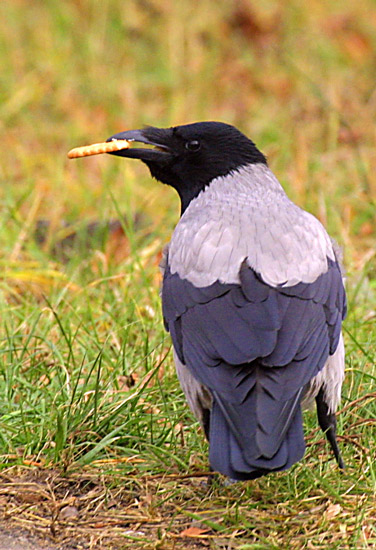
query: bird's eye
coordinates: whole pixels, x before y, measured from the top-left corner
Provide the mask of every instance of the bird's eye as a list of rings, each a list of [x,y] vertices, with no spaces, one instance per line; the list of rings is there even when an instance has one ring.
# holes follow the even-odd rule
[[[185,147],[190,151],[197,151],[200,149],[201,145],[199,141],[197,140],[192,140],[187,142],[186,141]]]

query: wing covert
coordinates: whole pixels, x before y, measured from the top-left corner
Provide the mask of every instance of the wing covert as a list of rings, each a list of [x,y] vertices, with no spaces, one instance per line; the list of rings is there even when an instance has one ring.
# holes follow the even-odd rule
[[[162,298],[164,318],[180,360],[185,363],[197,380],[210,389],[214,397],[213,413],[216,418],[215,423],[223,429],[223,418],[232,435],[233,446],[227,450],[239,466],[242,460],[251,468],[285,469],[290,465],[293,456],[301,455],[302,441],[294,442],[288,433],[302,434],[297,425],[300,409],[300,401],[304,387],[324,366],[329,354],[334,353],[339,341],[341,321],[346,311],[346,305],[341,273],[336,262],[328,258],[328,270],[311,283],[299,283],[291,287],[271,287],[244,262],[239,274],[240,284],[223,284],[218,281],[207,287],[197,288],[188,281],[180,278],[177,273],[171,274],[168,265],[164,275]],[[242,459],[237,454],[235,441],[242,447]],[[287,453],[287,439],[292,446]]]

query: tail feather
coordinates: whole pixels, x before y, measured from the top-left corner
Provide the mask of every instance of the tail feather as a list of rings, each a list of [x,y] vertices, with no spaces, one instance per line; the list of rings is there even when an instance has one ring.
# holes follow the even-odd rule
[[[244,417],[244,424],[249,426],[249,436],[247,440],[247,448],[240,444],[216,399],[214,399],[210,424],[210,448],[209,457],[212,468],[233,479],[241,480],[254,479],[273,471],[286,470],[303,457],[305,449],[301,410],[298,406],[276,453],[271,457],[267,457],[259,453],[256,437],[256,431],[253,427],[253,422]],[[273,433],[270,437],[274,437]]]

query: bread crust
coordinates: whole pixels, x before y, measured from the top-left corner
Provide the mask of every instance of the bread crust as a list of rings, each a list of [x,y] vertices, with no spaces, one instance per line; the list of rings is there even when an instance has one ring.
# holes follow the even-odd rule
[[[67,155],[69,159],[79,158],[99,154],[105,153],[109,153],[129,148],[130,146],[130,142],[123,140],[113,140],[108,142],[98,143],[86,146],[78,147],[74,148],[69,151]]]

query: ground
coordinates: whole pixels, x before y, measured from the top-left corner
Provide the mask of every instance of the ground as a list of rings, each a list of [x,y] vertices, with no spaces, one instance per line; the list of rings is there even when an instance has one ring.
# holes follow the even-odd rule
[[[0,125],[2,141],[0,175],[0,525],[4,544],[37,545],[37,536],[42,547],[109,549],[312,550],[369,550],[376,547],[375,383],[376,379],[376,214],[376,101],[375,78],[376,14],[375,1],[227,0],[178,0],[100,0],[34,1],[0,2]],[[174,372],[169,335],[164,332],[159,296],[159,260],[179,216],[179,203],[172,189],[154,182],[142,164],[105,155],[70,161],[65,156],[73,147],[101,141],[117,132],[152,125],[164,127],[203,120],[220,120],[234,125],[255,141],[291,199],[316,216],[344,249],[349,312],[344,324],[346,375],[338,418],[339,440],[347,468],[340,473],[311,411],[304,415],[307,450],[304,459],[288,471],[247,483],[226,486],[222,478],[207,487],[207,444],[184,399]]]

